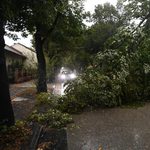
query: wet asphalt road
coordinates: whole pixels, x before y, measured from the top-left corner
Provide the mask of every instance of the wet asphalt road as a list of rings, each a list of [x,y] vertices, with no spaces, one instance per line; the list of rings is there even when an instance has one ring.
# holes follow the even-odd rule
[[[82,128],[71,131],[68,131],[67,135],[68,141],[68,149],[71,150],[136,150],[150,150],[150,104],[145,104],[147,105],[138,109],[132,109],[110,108],[98,108],[94,110],[91,112],[90,110],[86,110],[83,114],[77,115],[73,115],[73,119],[75,120],[75,125],[78,125]]]
[[[138,109],[133,109],[111,108],[99,108],[95,109],[91,112],[88,108],[82,114],[78,115],[72,115],[75,122],[74,124],[80,126],[80,129],[76,129],[68,131],[67,132],[67,137],[66,141],[68,146],[56,149],[54,150],[60,150],[64,149],[73,150],[150,150],[150,103],[147,103],[145,106]],[[55,85],[55,89],[54,94],[60,95],[63,93],[62,88],[63,88],[63,84],[57,82]]]

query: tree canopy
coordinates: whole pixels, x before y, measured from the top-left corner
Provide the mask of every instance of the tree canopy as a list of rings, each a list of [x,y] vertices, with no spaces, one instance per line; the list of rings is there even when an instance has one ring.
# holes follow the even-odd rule
[[[83,25],[82,21],[83,17],[85,17],[81,10],[83,10],[82,1],[73,1],[69,2],[68,0],[59,0],[55,1],[51,0],[42,0],[34,1],[36,0],[31,1],[25,0],[21,2],[19,2],[16,4],[20,11],[19,11],[18,15],[17,15],[7,22],[7,29],[11,31],[11,30],[16,31],[22,31],[24,36],[26,36],[26,31],[29,31],[30,33],[34,33],[35,39],[35,44],[38,62],[38,78],[37,91],[38,93],[43,92],[47,92],[46,79],[46,65],[45,58],[43,52],[43,45],[47,39],[51,36],[52,36],[52,32],[54,32],[53,36],[61,41],[67,40],[67,36],[79,36],[81,33],[83,29]],[[58,30],[53,30],[56,29]]]
[[[149,18],[150,20],[149,11],[149,1],[139,1],[132,0],[127,4],[122,7],[125,9],[125,15],[129,11],[128,21],[117,28],[115,34],[108,39],[105,44],[103,51],[99,51],[95,56],[93,60],[93,66],[89,66],[84,73],[79,76],[75,82],[70,82],[66,83],[67,86],[65,92],[66,95],[60,99],[60,106],[58,106],[62,111],[66,111],[72,113],[76,112],[79,113],[84,107],[91,106],[103,106],[116,107],[122,105],[129,105],[134,107],[141,106],[143,102],[149,101],[150,86],[150,78],[149,74],[150,70],[150,55],[149,46],[150,48],[149,39]],[[133,24],[134,19],[140,19],[140,24]],[[94,43],[91,47],[95,47]],[[132,17],[129,20],[129,16]],[[69,107],[71,109],[66,109]],[[106,19],[103,20],[106,22]],[[132,24],[125,24],[130,23]]]
[[[82,22],[82,17],[86,17],[82,13],[82,0],[75,0],[71,1],[65,0],[21,0],[23,1],[15,0],[2,0],[0,3],[0,17],[1,23],[0,28],[0,38],[1,36],[0,43],[1,48],[0,51],[1,55],[0,56],[1,67],[0,75],[1,79],[0,84],[5,91],[0,93],[0,95],[3,101],[1,107],[1,112],[0,123],[5,119],[4,124],[10,125],[14,125],[14,117],[10,99],[8,81],[5,63],[4,58],[4,47],[5,45],[3,35],[4,37],[4,30],[6,29],[10,31],[22,32],[22,36],[27,36],[28,32],[34,34],[35,38],[35,44],[38,62],[38,83],[37,92],[47,92],[46,79],[46,66],[45,59],[43,51],[43,45],[55,28],[57,27],[67,30],[64,32],[73,36],[79,36],[82,30],[83,25]],[[63,35],[63,30],[59,30],[54,34]],[[9,34],[7,35],[17,39],[15,35]],[[4,108],[8,108],[8,112],[6,109]],[[69,28],[70,26],[70,30],[68,30]]]

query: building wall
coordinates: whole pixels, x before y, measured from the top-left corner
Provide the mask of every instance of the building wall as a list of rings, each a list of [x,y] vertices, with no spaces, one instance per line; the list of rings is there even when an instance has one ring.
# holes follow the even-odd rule
[[[24,65],[27,65],[29,67],[36,67],[37,59],[36,54],[37,53],[24,46],[18,43],[15,44],[11,47],[13,47],[23,53],[27,58],[24,63],[26,64]]]
[[[22,63],[23,62],[22,57],[13,53],[9,52],[5,50],[6,66],[8,72],[8,65],[9,65],[14,62],[17,61],[21,62]]]

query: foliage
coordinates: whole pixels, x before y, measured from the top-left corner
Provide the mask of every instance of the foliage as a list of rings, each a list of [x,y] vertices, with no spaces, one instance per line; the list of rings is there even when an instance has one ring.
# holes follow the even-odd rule
[[[74,122],[72,118],[69,114],[65,113],[62,113],[58,110],[53,110],[51,109],[46,112],[44,113],[46,114],[38,114],[36,110],[31,113],[28,117],[27,120],[33,122],[37,122],[43,125],[48,125],[49,128],[59,128],[59,129],[64,127],[69,123],[70,123]]]
[[[91,34],[86,36],[86,42],[85,40],[84,45],[85,51],[91,55],[94,55],[100,51],[104,51],[104,44],[110,37],[114,35],[116,31],[116,27],[112,24],[108,23],[100,22],[96,24],[91,27],[93,31]]]
[[[105,42],[115,34],[117,30],[117,28],[125,24],[127,25],[129,14],[126,13],[125,9],[123,9],[123,4],[120,2],[117,7],[115,7],[109,3],[104,3],[104,5],[98,5],[96,6],[93,14],[92,15],[91,21],[95,23],[85,31],[83,36],[75,39],[73,38],[69,39],[72,41],[74,40],[78,41],[77,43],[73,43],[72,49],[73,50],[66,53],[66,57],[64,57],[63,62],[67,67],[72,68],[77,70],[77,72],[83,72],[89,65],[93,65],[93,57],[100,51],[104,51],[104,46]],[[125,15],[126,17],[128,19],[125,19]]]
[[[95,22],[94,23],[92,26],[85,31],[83,36],[79,38],[70,37],[70,41],[79,41],[75,43],[72,42],[72,50],[66,53],[66,55],[63,60],[64,66],[78,70],[76,71],[79,72],[83,72],[89,65],[93,65],[93,57],[100,51],[104,51],[104,43],[112,36],[116,33],[118,27],[123,26],[121,25],[126,24],[127,20],[124,19],[124,16],[130,16],[128,15],[123,15],[125,14],[125,10],[121,7],[123,7],[122,3],[120,3],[119,2],[118,7],[115,7],[109,3],[104,3],[104,5],[98,5],[96,6],[93,14],[92,15],[91,21]],[[120,9],[124,11],[121,13]]]
[[[52,34],[53,32],[53,35],[57,41],[62,42],[66,41],[66,44],[69,40],[68,36],[69,37],[74,36],[72,37],[80,36],[83,32],[84,28],[84,24],[82,23],[82,19],[85,18],[85,14],[83,12],[83,0],[74,0],[70,1],[66,0],[54,0],[56,1],[50,0],[35,0],[37,1],[24,0],[21,2],[18,0],[13,0],[15,1],[10,1],[10,5],[8,8],[8,10],[10,6],[14,9],[10,10],[14,13],[12,17],[8,17],[7,12],[6,15],[6,29],[9,31],[16,31],[16,32],[20,31],[22,32],[22,36],[27,37],[28,33],[30,33],[34,35],[35,39],[35,45],[38,61],[37,91],[38,93],[47,91],[46,80],[46,68],[45,57],[43,53],[43,46],[45,42],[49,38],[53,39]],[[16,12],[13,10],[17,10]],[[4,7],[5,9],[5,4]]]
[[[139,29],[133,33],[132,29],[128,28],[120,28],[117,34],[107,42],[105,46],[106,48],[104,52],[99,52],[95,58],[93,64],[94,67],[89,67],[83,74],[79,76],[75,82],[70,82],[66,83],[65,96],[61,98],[60,104],[59,106],[60,110],[67,112],[80,112],[83,107],[90,106],[105,106],[114,107],[122,105],[126,105],[144,102],[145,101],[149,101],[150,95],[149,96],[150,90],[150,78],[149,74],[150,68],[150,63],[149,38],[147,38],[146,34]],[[117,48],[113,49],[113,47],[117,47],[118,43],[123,43]]]
[[[139,109],[137,108],[145,106],[145,102],[130,102],[130,103],[125,105],[121,105],[121,108],[127,109],[125,108],[130,108]]]
[[[63,50],[61,48],[60,44],[57,42],[53,42],[49,40],[48,39],[45,43],[43,48],[44,50],[46,61],[47,78],[48,82],[51,81],[53,81],[55,77],[56,77],[58,72],[57,71],[61,66],[61,57],[63,57]]]
[[[132,15],[132,17],[136,18],[137,20],[137,18],[141,20],[146,17],[149,13],[149,11],[150,1],[148,0],[143,1],[139,0],[123,0],[123,2],[130,2],[126,4],[128,5],[125,6]]]
[[[14,73],[16,68],[21,69],[25,68],[24,67],[24,63],[18,62],[20,61],[16,61],[14,62],[9,65],[9,69],[7,73],[8,77],[10,81],[9,82],[14,82]],[[19,72],[20,77],[21,75],[19,70]],[[12,78],[12,81],[11,80]]]
[[[17,143],[23,140],[25,140],[30,133],[28,130],[29,129],[25,129],[25,125],[26,123],[22,121],[18,123],[17,124],[16,122],[14,126],[7,127],[6,125],[1,125],[0,128],[1,128],[0,135],[0,142],[3,146],[4,145],[8,143],[13,142]]]
[[[80,97],[83,95],[79,95],[73,96],[75,95],[68,95],[70,96],[66,95],[68,96],[63,96],[58,99],[58,105],[56,107],[57,109],[63,112],[66,112],[70,114],[76,113],[80,114],[87,105],[87,103],[83,100],[85,99],[80,99],[79,102],[76,96]],[[82,91],[81,92],[81,93],[80,93],[76,91],[76,94],[82,94]],[[73,86],[76,88],[74,85]]]
[[[128,26],[130,21],[131,15],[123,5],[123,1],[119,1],[116,7],[115,7],[109,3],[104,3],[103,5],[99,5],[95,6],[95,9],[90,21],[94,21],[94,24],[85,31],[83,36],[79,38],[74,39],[73,37],[69,40],[72,41],[79,41],[76,43],[72,43],[71,50],[72,48],[72,50],[66,53],[66,55],[63,60],[64,66],[75,69],[79,72],[83,72],[89,65],[93,65],[93,57],[100,51],[104,51],[104,45],[106,41],[110,38],[117,32],[117,28],[122,26],[124,25]]]
[[[7,74],[9,79],[13,79],[14,77],[14,72],[12,71],[8,71]]]
[[[36,102],[36,106],[38,107],[40,107],[35,110],[27,117],[27,121],[30,122],[38,123],[44,125],[48,126],[50,128],[57,128],[62,129],[67,127],[65,126],[69,123],[75,122],[74,121],[71,116],[67,113],[63,113],[55,108],[55,107],[57,103],[57,97],[52,95],[49,93],[40,93],[38,97]]]
[[[76,47],[72,49],[75,51],[66,52],[65,54],[66,54],[63,58],[62,62],[62,66],[66,67],[64,68],[69,68],[71,70],[76,70],[77,73],[83,72],[90,63],[90,61],[89,61],[91,56],[90,55],[90,54],[85,51],[82,47],[79,46],[81,45],[76,45]]]
[[[42,92],[42,94],[41,92],[37,98],[37,100],[35,104],[37,107],[40,106],[44,105],[44,107],[52,107],[56,102],[56,97],[50,93],[46,93]]]
[[[104,5],[100,5],[100,4],[95,7],[95,11],[93,15],[93,18],[94,22],[102,22],[109,23],[107,22],[115,24],[119,19],[119,17],[118,19],[119,15],[118,12],[114,6],[107,2],[108,3],[104,3]]]
[[[22,69],[24,66],[24,64],[18,61],[13,62],[15,63],[11,63],[11,65],[9,66],[12,71],[14,71],[16,67],[17,68]]]

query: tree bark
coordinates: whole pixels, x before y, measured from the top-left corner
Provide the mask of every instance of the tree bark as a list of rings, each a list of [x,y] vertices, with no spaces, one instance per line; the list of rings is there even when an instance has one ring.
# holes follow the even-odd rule
[[[37,32],[35,34],[35,39],[36,51],[38,63],[38,68],[37,83],[37,93],[43,92],[47,92],[47,88],[46,75],[46,63],[45,58],[43,53],[43,49],[42,45],[43,47],[43,42],[41,36],[39,32],[40,29],[38,25],[35,27],[37,28]]]
[[[6,68],[5,56],[4,51],[5,42],[4,41],[4,31],[3,14],[1,10],[0,11],[0,123],[2,123],[4,125],[10,126],[14,125],[14,113],[12,107],[10,96],[9,89],[9,84]]]
[[[59,18],[61,17],[62,13],[58,12],[54,22],[53,23],[52,27],[48,30],[47,35],[48,36],[43,37],[41,34],[42,28],[42,24],[40,22],[36,22],[36,26],[35,41],[36,51],[38,63],[38,70],[37,81],[38,79],[37,84],[37,93],[43,92],[47,92],[47,87],[46,70],[46,63],[43,51],[43,45],[45,41],[46,41],[50,34],[55,28]],[[37,17],[38,19],[38,16]]]

